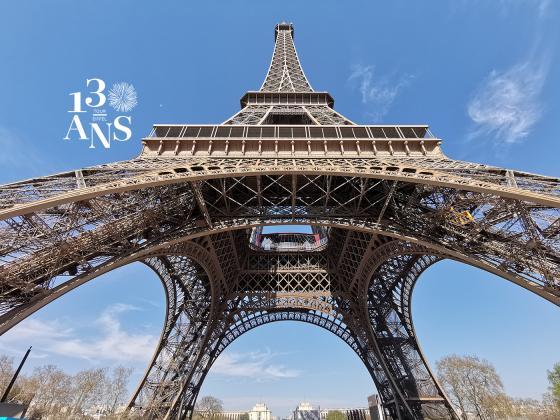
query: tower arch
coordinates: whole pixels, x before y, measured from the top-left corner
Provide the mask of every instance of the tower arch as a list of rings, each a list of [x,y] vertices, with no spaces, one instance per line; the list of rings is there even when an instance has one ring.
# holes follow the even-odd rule
[[[157,271],[166,289],[168,309],[162,337],[150,366],[129,404],[131,414],[146,418],[189,418],[201,383],[217,355],[238,336],[253,326],[291,315],[341,334],[361,358],[378,387],[386,413],[395,419],[458,418],[421,353],[410,314],[410,297],[417,278],[430,265],[446,257],[492,272],[560,306],[560,179],[451,159],[443,154],[440,140],[424,125],[358,125],[336,111],[330,93],[314,91],[301,68],[293,41],[294,27],[284,22],[275,27],[275,45],[270,67],[260,91],[249,91],[240,99],[241,110],[220,125],[156,125],[144,140],[141,154],[132,159],[0,186],[0,334],[66,292],[118,267],[140,260]],[[258,241],[262,225],[309,224],[316,229],[309,237],[267,238],[269,250]]]

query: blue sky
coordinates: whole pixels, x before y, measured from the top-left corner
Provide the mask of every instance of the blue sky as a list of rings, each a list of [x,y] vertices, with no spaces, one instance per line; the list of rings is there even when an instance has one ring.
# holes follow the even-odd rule
[[[315,90],[329,90],[336,100],[336,109],[358,123],[426,123],[444,142],[444,150],[450,157],[559,176],[560,88],[557,21],[560,13],[556,2],[544,0],[367,1],[341,2],[331,0],[266,2],[252,1],[162,2],[110,1],[4,2],[0,9],[0,183],[137,156],[141,139],[154,123],[219,123],[238,110],[240,95],[261,85],[272,53],[274,24],[284,19],[295,23],[295,42],[306,74]],[[428,270],[418,284],[413,301],[416,327],[428,360],[433,362],[447,353],[478,354],[495,364],[510,395],[537,398],[546,390],[546,370],[560,359],[560,310],[517,287],[482,271],[445,261]],[[19,357],[29,345],[35,346],[26,370],[40,364],[56,363],[71,371],[90,366],[124,364],[134,367],[137,380],[159,336],[165,308],[162,290],[153,273],[138,263],[101,277],[60,299],[0,338],[0,351]],[[332,335],[310,326],[285,323],[255,329],[231,345],[208,376],[201,393],[219,396],[230,410],[248,408],[261,399],[278,415],[285,415],[303,398],[323,407],[364,405],[374,387],[355,355]],[[63,140],[70,121],[71,92],[84,91],[85,78],[103,78],[109,85],[122,80],[133,84],[138,93],[138,105],[132,112],[132,140],[89,150],[87,142]]]

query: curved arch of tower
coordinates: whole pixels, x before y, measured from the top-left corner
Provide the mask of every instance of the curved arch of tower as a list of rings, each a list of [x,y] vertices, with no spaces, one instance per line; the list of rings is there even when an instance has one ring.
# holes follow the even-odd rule
[[[394,419],[458,419],[424,358],[415,334],[410,308],[411,294],[419,275],[432,264],[446,257],[492,272],[560,306],[560,179],[450,159],[441,151],[441,141],[422,125],[357,125],[335,111],[331,94],[313,90],[302,69],[294,45],[292,24],[281,23],[275,27],[275,45],[270,67],[260,90],[248,92],[241,98],[241,110],[221,125],[155,125],[137,158],[0,186],[0,333],[4,333],[26,317],[71,290],[118,267],[141,260],[158,274],[167,294],[167,318],[157,349],[129,404],[130,415],[153,419],[190,418],[202,381],[219,354],[236,338],[256,326],[283,320],[298,320],[325,328],[344,340],[361,359],[379,391],[387,415]],[[266,234],[263,225],[312,225],[312,234]]]

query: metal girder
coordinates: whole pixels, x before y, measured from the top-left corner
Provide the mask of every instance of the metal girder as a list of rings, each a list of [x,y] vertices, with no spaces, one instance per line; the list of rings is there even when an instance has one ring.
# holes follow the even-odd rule
[[[211,340],[207,340],[203,354],[208,355],[203,365],[191,366],[186,359],[181,369],[197,370],[185,390],[198,390],[206,374],[219,354],[234,340],[251,329],[264,324],[281,320],[295,320],[320,326],[334,333],[345,341],[360,357],[372,375],[379,391],[386,401],[394,401],[386,406],[387,413],[397,418],[425,416],[429,418],[449,418],[453,416],[453,412],[424,360],[415,337],[410,317],[410,294],[419,274],[441,257],[426,255],[427,249],[399,241],[389,241],[378,247],[371,259],[376,264],[370,264],[362,270],[365,274],[361,287],[370,291],[365,294],[353,295],[348,289],[348,277],[354,273],[344,263],[335,275],[339,281],[333,282],[326,275],[317,281],[318,287],[313,288],[301,283],[293,290],[287,292],[273,282],[249,287],[240,282],[225,293],[217,323]],[[300,273],[295,268],[301,255],[293,254],[282,255],[258,253],[249,257],[247,265],[242,268],[240,275],[245,271],[254,272],[267,265],[261,259],[285,260],[278,265],[285,274],[297,280]],[[307,259],[307,266],[315,270],[321,266],[326,273],[332,264],[326,254],[311,255]],[[194,406],[193,392],[184,394],[185,401],[181,405],[191,413]],[[354,258],[356,250],[347,248],[343,260]],[[366,322],[357,315],[366,310],[370,312]],[[156,406],[161,407],[163,403],[160,397]],[[372,243],[373,234],[369,236],[368,244]],[[396,354],[399,360],[392,360]],[[269,273],[273,278],[276,273]],[[208,297],[207,302],[213,301]]]
[[[264,82],[260,90],[274,92],[306,92],[313,91],[302,70],[293,41],[293,25],[289,24],[278,24],[275,29],[275,45],[272,60]]]
[[[334,110],[334,99],[326,92],[314,92],[302,71],[293,41],[293,25],[283,23],[276,26],[274,56],[261,90],[243,95],[240,111],[221,125],[157,125],[145,139],[142,153],[137,158],[0,186],[0,334],[5,332],[35,311],[94,278],[136,261],[144,262],[157,273],[165,289],[167,304],[165,325],[155,354],[129,405],[129,415],[141,418],[191,418],[200,386],[216,358],[234,340],[252,328],[284,319],[305,322],[327,329],[345,341],[361,359],[380,393],[386,414],[395,419],[457,418],[422,354],[415,335],[410,308],[412,289],[424,269],[446,257],[492,272],[560,306],[560,179],[449,159],[427,126],[358,126]],[[265,225],[310,224],[321,241],[309,247],[308,238],[290,246],[279,240],[273,251],[251,242]]]

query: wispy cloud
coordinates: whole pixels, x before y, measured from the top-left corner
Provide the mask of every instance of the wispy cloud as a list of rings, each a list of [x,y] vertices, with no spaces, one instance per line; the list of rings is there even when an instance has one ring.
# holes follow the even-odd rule
[[[457,11],[465,12],[463,10],[475,8],[479,10],[484,7],[491,8],[498,11],[503,17],[507,16],[516,9],[523,8],[523,10],[531,9],[536,13],[537,17],[542,18],[546,17],[549,13],[552,7],[553,2],[550,0],[506,0],[492,1],[490,2],[486,0],[462,0],[458,1],[454,1],[453,5],[459,8]]]
[[[118,318],[120,314],[138,309],[134,306],[123,304],[117,304],[106,308],[96,320],[94,324],[98,332],[91,337],[81,337],[79,331],[71,327],[63,325],[59,320],[47,321],[36,319],[29,319],[24,321],[19,325],[5,334],[2,338],[2,347],[7,349],[12,345],[19,342],[31,343],[36,348],[43,352],[68,357],[84,359],[94,361],[104,361],[124,363],[147,362],[153,353],[156,343],[157,337],[149,334],[136,334],[124,330]]]
[[[537,3],[538,11],[540,17],[544,17],[547,13],[551,4],[551,0],[530,0],[532,1],[536,3]]]
[[[212,372],[222,375],[236,377],[253,378],[257,380],[265,380],[291,378],[297,377],[302,373],[298,370],[290,369],[281,364],[274,363],[273,360],[279,355],[267,350],[265,351],[257,351],[245,353],[240,353],[226,352],[219,356],[212,368]]]
[[[358,65],[354,67],[348,81],[360,92],[363,104],[368,105],[368,115],[376,121],[381,119],[386,115],[394,101],[402,89],[409,84],[413,76],[407,75],[396,77],[379,76],[375,74],[375,67],[371,65],[367,66]]]
[[[496,140],[508,143],[518,142],[527,136],[537,121],[541,118],[544,108],[540,100],[540,95],[548,73],[548,65],[545,59],[531,59],[518,64],[503,72],[492,71],[486,79],[478,88],[467,106],[468,115],[476,125],[470,137],[477,137],[481,135],[493,135]]]
[[[539,17],[545,17],[551,5],[551,0],[501,0],[502,7],[508,7],[517,6],[524,3],[534,7]]]

